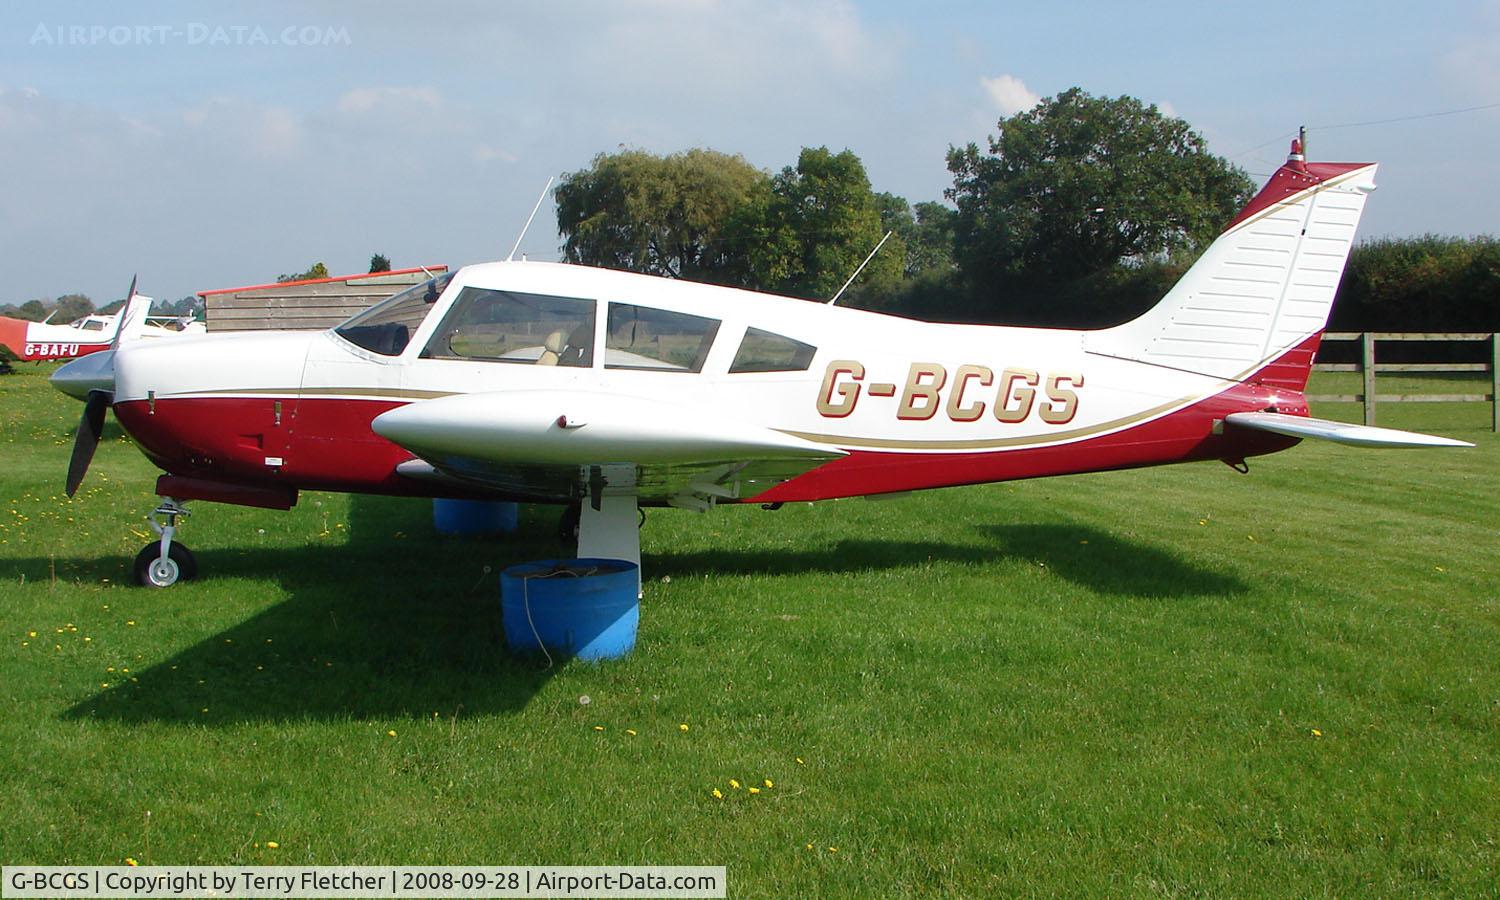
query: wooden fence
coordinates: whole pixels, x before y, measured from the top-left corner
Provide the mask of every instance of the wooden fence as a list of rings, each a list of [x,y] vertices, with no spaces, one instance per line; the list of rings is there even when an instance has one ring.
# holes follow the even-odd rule
[[[1377,404],[1401,402],[1489,402],[1492,406],[1492,429],[1500,433],[1500,335],[1493,333],[1438,333],[1367,332],[1363,333],[1326,333],[1322,341],[1359,341],[1361,345],[1360,363],[1320,363],[1313,366],[1316,371],[1341,372],[1361,372],[1363,380],[1362,393],[1351,395],[1307,395],[1310,402],[1363,402],[1365,425],[1375,425]],[[1456,373],[1461,372],[1489,372],[1491,393],[1485,394],[1377,394],[1376,379],[1377,373]],[[1490,361],[1486,363],[1378,363],[1376,359],[1376,343],[1387,341],[1412,342],[1490,342]]]

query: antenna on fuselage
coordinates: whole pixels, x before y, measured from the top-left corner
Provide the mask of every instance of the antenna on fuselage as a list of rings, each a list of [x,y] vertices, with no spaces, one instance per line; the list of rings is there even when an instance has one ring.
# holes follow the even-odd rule
[[[858,276],[884,245],[893,234],[893,230],[888,230],[881,240],[838,291],[826,304],[833,305]]]
[[[542,203],[546,198],[555,177],[549,177],[548,181],[536,203],[513,247],[505,261],[512,261],[525,235]]]

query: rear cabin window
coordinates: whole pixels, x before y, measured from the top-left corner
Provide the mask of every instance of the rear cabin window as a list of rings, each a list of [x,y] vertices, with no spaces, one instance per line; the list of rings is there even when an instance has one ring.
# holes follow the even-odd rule
[[[720,325],[719,320],[647,307],[612,303],[609,308],[605,362],[605,368],[684,372],[700,372]]]
[[[808,369],[817,349],[811,345],[771,332],[751,327],[747,330],[729,370],[730,373],[802,371]]]
[[[464,289],[423,350],[422,358],[490,361],[544,366],[585,367],[592,366],[596,301],[468,287]]]

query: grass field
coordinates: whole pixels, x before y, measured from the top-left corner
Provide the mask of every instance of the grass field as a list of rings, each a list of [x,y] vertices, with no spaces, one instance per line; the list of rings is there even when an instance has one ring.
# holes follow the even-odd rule
[[[310,494],[289,514],[198,504],[183,537],[200,558],[201,580],[158,593],[125,586],[128,562],[145,539],[155,471],[111,424],[82,493],[69,503],[60,490],[79,405],[47,389],[44,368],[0,378],[0,698],[0,787],[5,801],[0,860],[10,864],[558,864],[727,864],[731,896],[1072,894],[1495,895],[1500,861],[1500,455],[1486,405],[1383,408],[1380,424],[1436,431],[1480,444],[1467,452],[1373,452],[1309,445],[1252,462],[1248,477],[1215,463],[930,492],[899,500],[651,513],[643,535],[646,588],[639,645],[626,661],[551,667],[503,652],[496,574],[507,563],[554,555],[555,510],[523,508],[525,539],[481,541],[436,538],[427,502]],[[1316,411],[1357,419],[1355,407]]]

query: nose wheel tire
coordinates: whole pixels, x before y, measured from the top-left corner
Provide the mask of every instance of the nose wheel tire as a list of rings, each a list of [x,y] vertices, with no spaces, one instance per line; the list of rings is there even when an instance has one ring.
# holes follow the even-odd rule
[[[197,573],[197,563],[192,553],[183,545],[175,542],[170,545],[167,556],[162,558],[160,542],[153,542],[144,546],[135,559],[133,569],[136,582],[142,586],[160,588],[169,587],[179,582],[193,579]]]

